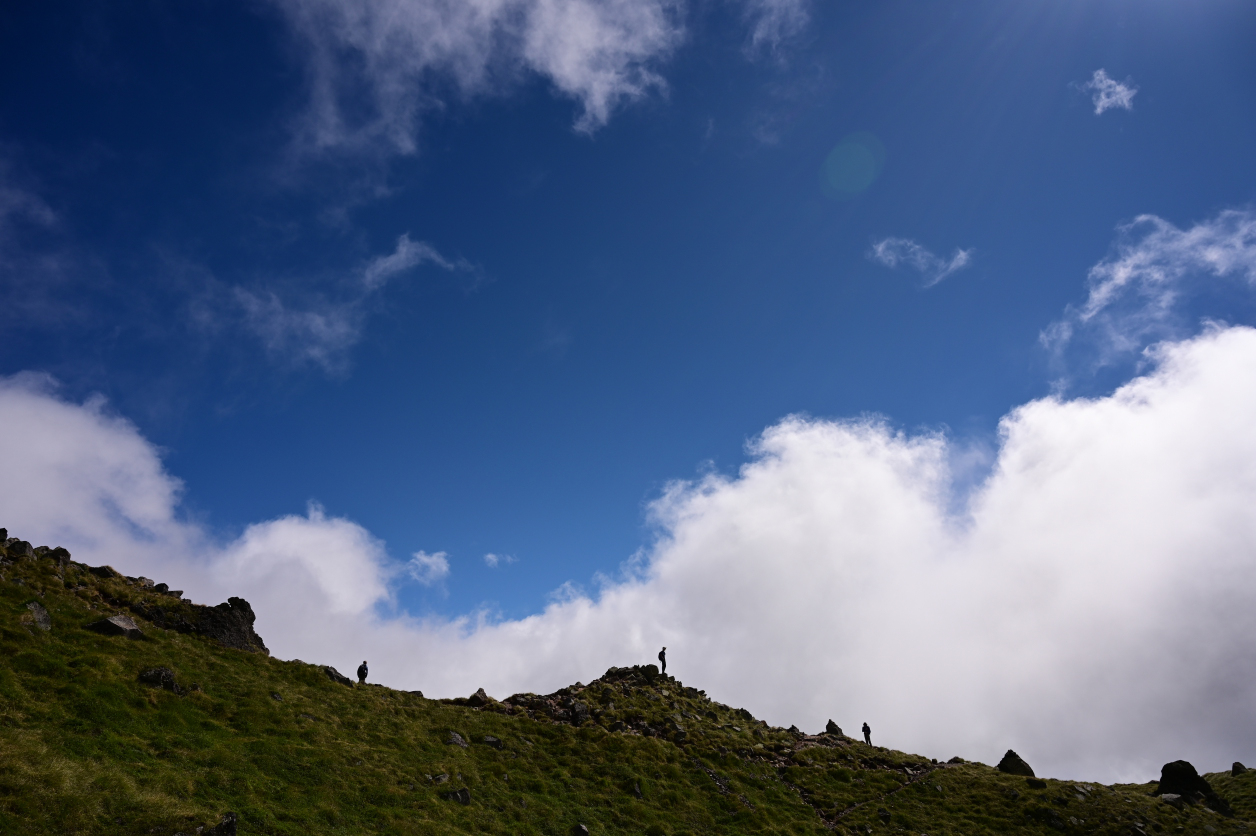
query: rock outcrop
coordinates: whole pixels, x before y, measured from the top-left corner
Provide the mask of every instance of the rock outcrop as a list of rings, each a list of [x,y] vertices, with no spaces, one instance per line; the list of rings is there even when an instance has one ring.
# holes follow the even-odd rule
[[[322,666],[324,673],[333,681],[349,687],[353,687],[353,681],[339,672],[335,667],[329,666]]]
[[[1035,774],[1031,767],[1014,751],[1009,748],[997,766],[998,770],[1007,774],[1018,775],[1028,777],[1035,777]]]
[[[46,632],[51,631],[51,619],[49,613],[40,603],[32,601],[27,604],[27,608],[30,612],[30,622],[40,629]]]

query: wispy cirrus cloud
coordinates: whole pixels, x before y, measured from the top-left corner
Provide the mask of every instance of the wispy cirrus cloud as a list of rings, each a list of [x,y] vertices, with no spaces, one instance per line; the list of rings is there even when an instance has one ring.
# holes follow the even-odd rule
[[[460,0],[272,0],[290,25],[307,57],[311,105],[301,133],[306,149],[312,151],[385,149],[395,153],[413,153],[420,114],[440,107],[449,94],[465,96],[506,90],[528,74],[543,77],[562,95],[578,102],[577,130],[591,132],[606,124],[615,108],[665,86],[656,66],[677,47],[683,36],[682,3],[672,0],[499,0],[471,3]]]
[[[573,128],[589,134],[605,126],[619,108],[668,88],[662,69],[686,39],[687,0],[445,0],[270,0],[289,25],[308,70],[309,106],[298,126],[299,149],[307,155],[334,153],[412,154],[417,148],[417,137],[423,114],[439,110],[456,98],[500,94],[535,76],[545,80],[556,93],[578,104]],[[741,7],[744,23],[749,28],[748,53],[774,49],[808,25],[810,0],[731,0]]]
[[[501,565],[508,565],[516,562],[516,558],[512,555],[506,554],[486,553],[483,558],[485,564],[490,568],[496,568]]]
[[[431,244],[421,241],[416,242],[411,240],[408,233],[403,233],[398,239],[396,247],[393,253],[371,259],[362,270],[362,285],[369,291],[379,290],[392,278],[428,263],[433,264],[447,271],[470,271],[474,269],[470,263],[462,259],[452,260],[445,258]]]
[[[431,553],[419,551],[413,554],[407,565],[407,570],[410,577],[417,582],[425,586],[432,586],[446,579],[450,574],[450,566],[447,553],[442,551]]]
[[[349,352],[361,339],[372,302],[392,279],[428,264],[449,272],[476,272],[475,267],[465,260],[445,258],[431,243],[412,240],[406,232],[399,237],[393,252],[370,259],[356,272],[356,280],[343,283],[339,293],[313,293],[290,287],[284,292],[268,289],[253,289],[240,286],[232,287],[226,297],[230,302],[201,310],[202,317],[221,320],[240,315],[244,327],[257,338],[273,361],[290,366],[316,366],[333,375],[343,374],[349,367]]]
[[[1155,340],[1179,337],[1190,326],[1187,302],[1228,280],[1256,288],[1256,211],[1230,208],[1185,230],[1155,215],[1142,215],[1120,227],[1115,252],[1092,267],[1088,275],[1088,295],[1083,305],[1067,307],[1064,317],[1042,332],[1041,343],[1058,354],[1082,334],[1096,347],[1100,365],[1141,350]]]
[[[919,272],[924,278],[924,288],[932,287],[953,273],[969,265],[974,251],[970,248],[966,250],[957,248],[949,259],[939,257],[913,240],[903,238],[889,237],[874,244],[868,254],[869,258],[891,268],[905,265]]]
[[[1090,80],[1078,86],[1082,90],[1091,93],[1096,115],[1100,115],[1113,108],[1132,110],[1134,97],[1138,90],[1128,78],[1124,83],[1111,78],[1102,68],[1095,71]]]

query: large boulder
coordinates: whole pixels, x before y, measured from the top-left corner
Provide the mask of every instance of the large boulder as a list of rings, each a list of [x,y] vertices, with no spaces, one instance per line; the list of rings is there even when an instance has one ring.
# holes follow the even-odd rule
[[[840,737],[844,736],[841,728],[831,719],[829,719],[826,724],[825,733]]]
[[[1232,765],[1231,776],[1236,777],[1245,773],[1248,769],[1240,762],[1235,761]]]
[[[1158,796],[1171,795],[1179,795],[1183,800],[1193,803],[1202,803],[1213,810],[1227,816],[1234,815],[1228,803],[1217,795],[1207,780],[1200,776],[1192,764],[1183,760],[1166,763],[1162,768],[1162,774],[1157,788],[1153,794]]]
[[[1009,749],[997,766],[998,770],[1007,774],[1018,775],[1028,777],[1035,777],[1035,774],[1031,767],[1016,753],[1013,750]]]
[[[129,616],[117,615],[87,625],[87,629],[106,635],[115,636],[122,636],[132,639],[141,639],[145,637],[142,632]]]
[[[119,578],[123,576],[110,566],[105,565],[97,567],[89,567],[88,572],[103,579]]]
[[[487,705],[491,702],[491,698],[486,694],[485,690],[481,687],[473,694],[468,699],[468,704],[472,707],[482,707]]]

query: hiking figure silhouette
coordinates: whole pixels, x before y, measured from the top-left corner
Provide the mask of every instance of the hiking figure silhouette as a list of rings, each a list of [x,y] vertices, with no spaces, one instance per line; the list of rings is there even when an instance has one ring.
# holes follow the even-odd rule
[[[665,658],[666,647],[663,647],[659,654],[658,653],[658,658],[661,664],[661,673],[665,675],[666,671],[666,656]]]
[[[357,673],[359,684],[364,684],[368,674],[367,660],[364,660],[357,670]]]
[[[865,739],[866,744],[871,745],[870,738],[870,734],[871,730],[868,724],[864,722],[862,727],[862,731]]]

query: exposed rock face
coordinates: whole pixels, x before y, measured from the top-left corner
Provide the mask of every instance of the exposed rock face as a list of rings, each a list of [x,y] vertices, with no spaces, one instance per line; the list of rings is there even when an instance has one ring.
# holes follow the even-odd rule
[[[175,674],[171,669],[162,667],[146,669],[139,674],[138,678],[140,682],[169,691],[181,696],[186,692],[176,681]]]
[[[347,677],[342,674],[332,666],[323,666],[323,670],[331,680],[338,683],[349,687],[353,687],[353,682]]]
[[[1233,762],[1231,775],[1236,777],[1246,772],[1247,768],[1240,762]]]
[[[1029,765],[1016,753],[1013,750],[1009,749],[997,766],[998,770],[1005,773],[1015,775],[1019,775],[1027,777],[1035,777],[1035,773]]]
[[[841,737],[844,736],[840,727],[831,719],[827,721],[825,733]]]
[[[1186,761],[1180,760],[1165,764],[1162,768],[1162,775],[1157,790],[1152,794],[1160,796],[1178,795],[1185,801],[1193,803],[1202,803],[1213,810],[1227,816],[1233,815],[1228,803],[1215,794],[1210,784],[1198,774],[1193,765]]]
[[[47,632],[51,630],[51,621],[49,613],[42,605],[37,602],[31,602],[27,604],[27,608],[31,613],[30,617],[34,624],[40,629]]]
[[[121,615],[116,615],[88,625],[88,629],[107,635],[118,636],[124,636],[131,639],[143,639],[143,633],[130,617]]]
[[[247,601],[237,597],[229,597],[227,602],[216,606],[200,608],[200,617],[196,624],[197,632],[215,639],[227,647],[270,655],[261,638],[254,630],[255,614]]]
[[[103,579],[119,578],[123,576],[110,566],[101,566],[99,567],[89,567],[88,571],[92,574]]]
[[[230,597],[228,602],[212,607],[173,600],[170,607],[141,601],[133,602],[128,605],[131,610],[160,628],[204,635],[214,639],[228,647],[251,652],[269,653],[262,639],[254,630],[255,615],[248,602],[242,598]],[[179,592],[170,594],[177,599]]]
[[[468,698],[468,704],[473,707],[482,707],[492,702],[482,687]]]

